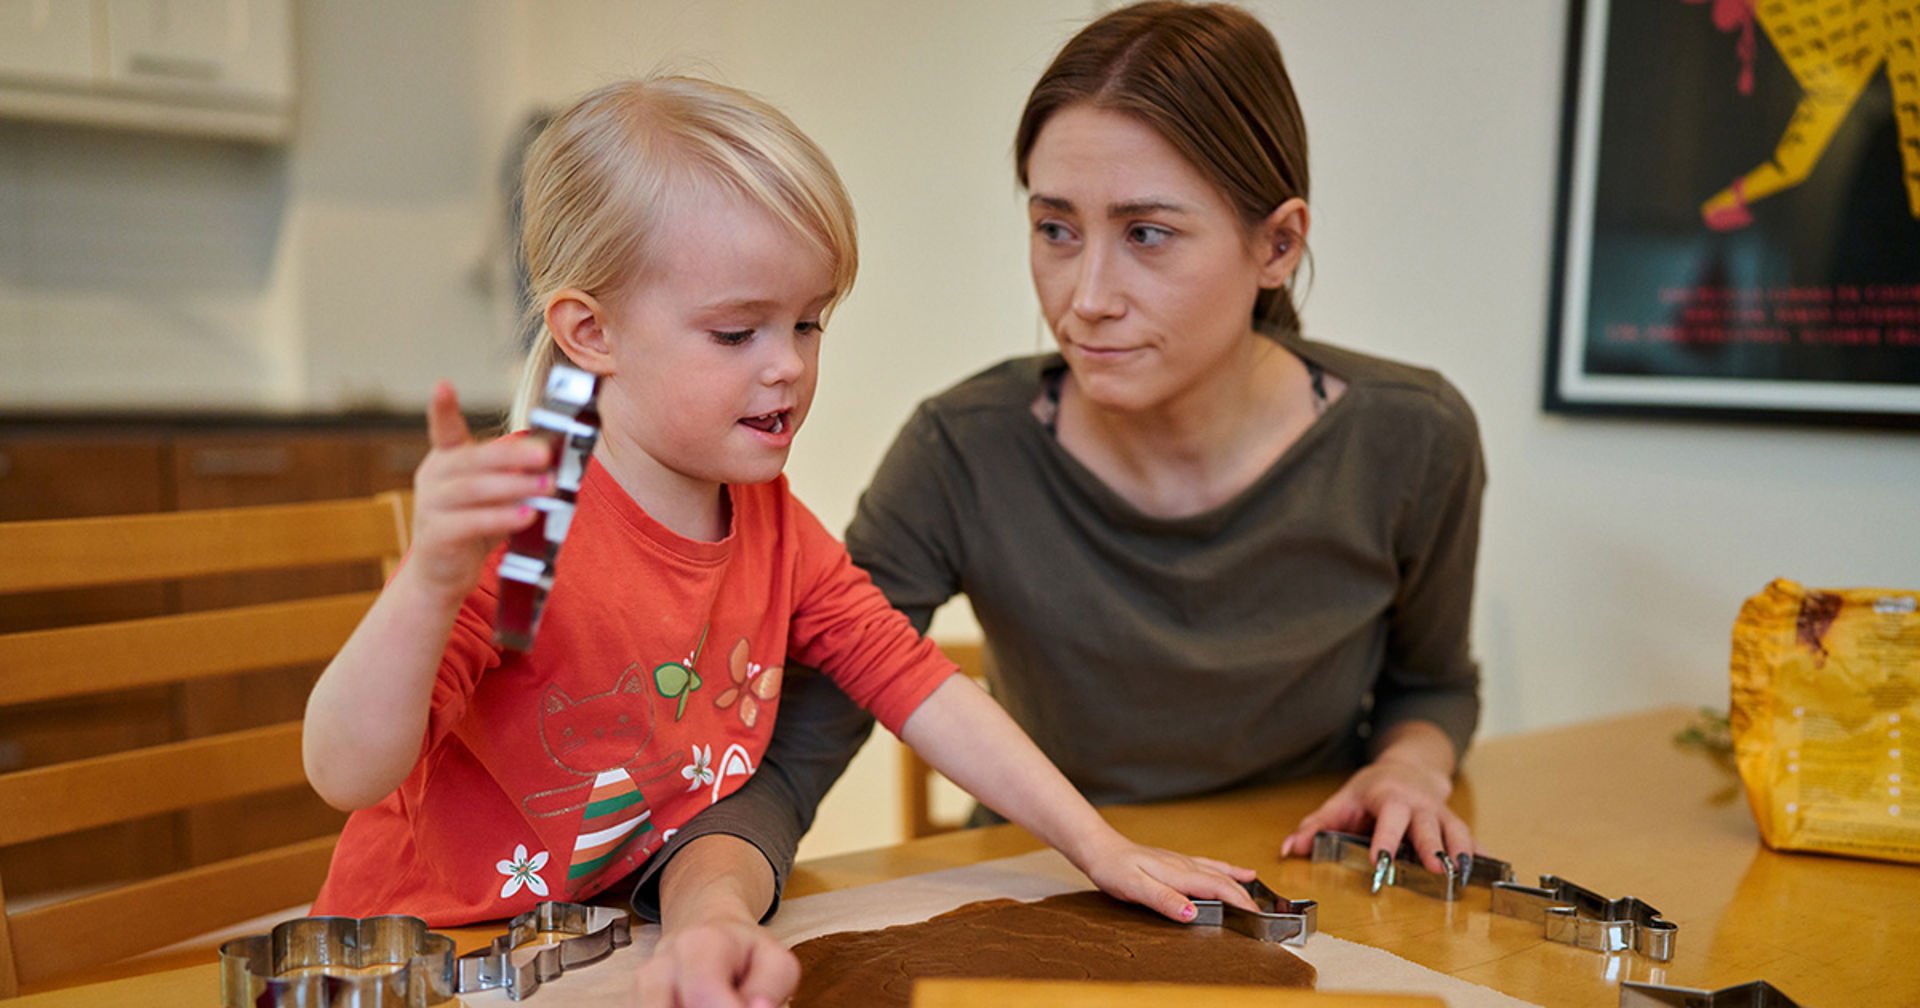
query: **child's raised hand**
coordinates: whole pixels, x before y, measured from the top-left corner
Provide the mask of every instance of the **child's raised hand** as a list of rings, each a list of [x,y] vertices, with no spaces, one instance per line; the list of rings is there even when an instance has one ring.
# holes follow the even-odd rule
[[[1242,909],[1258,910],[1239,883],[1255,879],[1255,871],[1208,858],[1194,857],[1134,843],[1115,833],[1109,842],[1085,855],[1080,867],[1101,890],[1114,897],[1141,904],[1175,921],[1190,922],[1196,913],[1192,898],[1221,900]]]
[[[409,565],[428,588],[457,600],[477,585],[487,554],[510,534],[532,523],[537,512],[524,501],[550,490],[549,451],[539,439],[509,437],[483,442],[474,441],[451,384],[443,380],[435,386],[427,413],[430,451],[415,472],[414,530]]]

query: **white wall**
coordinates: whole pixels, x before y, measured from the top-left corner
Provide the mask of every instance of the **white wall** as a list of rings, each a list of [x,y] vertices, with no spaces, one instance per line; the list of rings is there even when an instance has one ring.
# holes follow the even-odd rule
[[[0,121],[0,408],[150,406],[286,409],[416,407],[439,375],[453,378],[479,406],[504,402],[512,352],[503,322],[507,303],[487,286],[503,261],[499,169],[502,145],[520,106],[524,60],[510,30],[517,7],[511,0],[327,0],[296,5],[298,110],[294,138],[282,148]]]
[[[873,0],[445,0],[400,4],[302,2],[301,134],[282,153],[0,124],[0,403],[253,401],[324,407],[362,398],[416,404],[435,375],[452,374],[481,399],[505,397],[507,326],[498,298],[475,284],[494,232],[501,147],[521,114],[614,75],[676,65],[765,93],[822,142],[846,177],[862,216],[863,276],[827,335],[821,396],[790,468],[797,488],[832,527],[844,525],[865,478],[913,402],[992,360],[1041,345],[1024,263],[1024,224],[1007,153],[1021,100],[1053,51],[1096,7],[1090,0],[980,0],[943,4]],[[1540,413],[1564,22],[1564,3],[1265,0],[1254,5],[1279,37],[1309,119],[1313,150],[1314,278],[1304,313],[1313,336],[1438,367],[1461,387],[1480,415],[1490,471],[1475,635],[1486,668],[1487,732],[1547,726],[1658,703],[1724,703],[1728,631],[1740,601],[1778,574],[1821,585],[1920,586],[1920,445],[1913,434],[1567,418]],[[891,744],[871,746],[824,812],[808,854],[894,838]],[[956,615],[940,628],[963,635],[971,623]],[[131,355],[127,365],[104,364],[104,349]]]

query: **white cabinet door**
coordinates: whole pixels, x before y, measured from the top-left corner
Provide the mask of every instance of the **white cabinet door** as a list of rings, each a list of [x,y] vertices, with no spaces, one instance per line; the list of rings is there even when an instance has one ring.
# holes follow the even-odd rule
[[[219,95],[283,104],[293,94],[291,0],[107,0],[107,75],[117,83],[155,91]]]
[[[94,47],[95,11],[93,4],[79,0],[0,0],[0,79],[31,83],[87,85],[95,79]]]

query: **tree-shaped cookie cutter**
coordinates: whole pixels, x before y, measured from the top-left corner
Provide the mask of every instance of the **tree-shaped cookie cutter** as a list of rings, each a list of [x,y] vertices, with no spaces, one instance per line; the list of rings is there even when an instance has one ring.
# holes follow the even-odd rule
[[[1197,913],[1190,925],[1224,927],[1263,941],[1301,945],[1317,931],[1317,902],[1310,900],[1289,900],[1279,896],[1257,878],[1241,885],[1259,910],[1255,912],[1241,909],[1219,900],[1193,900]]]
[[[559,552],[574,514],[577,492],[599,435],[596,376],[563,363],[555,363],[547,376],[541,405],[530,412],[528,436],[542,441],[549,447],[549,468],[555,482],[552,495],[528,499],[527,504],[544,513],[526,528],[512,534],[498,567],[500,594],[495,618],[494,641],[506,648],[523,652],[531,649],[543,609],[554,580]]]
[[[631,943],[630,921],[625,908],[593,906],[562,902],[544,902],[512,919],[506,934],[496,938],[487,948],[462,955],[457,962],[456,990],[461,994],[503,989],[513,1001],[523,1000],[537,991],[542,984],[572,970],[595,963]],[[566,935],[555,943],[529,947],[546,936]]]
[[[1488,856],[1462,853],[1452,858],[1441,857],[1443,872],[1434,872],[1425,868],[1412,848],[1404,843],[1394,855],[1383,851],[1376,859],[1370,854],[1371,838],[1345,832],[1324,830],[1314,834],[1310,859],[1316,863],[1336,863],[1372,876],[1372,893],[1391,885],[1447,901],[1455,901],[1471,886],[1491,887],[1494,883],[1512,881],[1515,873],[1508,862]]]
[[[1659,911],[1636,897],[1608,899],[1588,889],[1552,875],[1543,875],[1537,888],[1508,881],[1493,884],[1491,912],[1541,924],[1546,939],[1600,952],[1633,951],[1659,962],[1671,961],[1679,927],[1660,918]]]
[[[231,940],[220,945],[222,1001],[225,1008],[425,1008],[450,1001],[455,994],[454,943],[449,937],[429,931],[424,921],[413,916],[391,915],[366,918],[328,916],[299,918],[278,924],[270,933]]]

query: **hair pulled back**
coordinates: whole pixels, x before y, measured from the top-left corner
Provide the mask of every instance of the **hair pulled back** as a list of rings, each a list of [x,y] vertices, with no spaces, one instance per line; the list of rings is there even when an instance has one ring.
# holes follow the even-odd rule
[[[1028,184],[1028,160],[1040,132],[1056,112],[1081,104],[1134,116],[1174,146],[1196,170],[1222,193],[1250,229],[1289,199],[1308,197],[1307,141],[1304,120],[1275,39],[1251,13],[1228,4],[1190,4],[1155,0],[1118,9],[1087,25],[1065,45],[1031,91],[1015,136],[1016,173],[1023,188]],[[1300,326],[1290,282],[1284,287],[1261,291],[1252,310],[1255,329],[1274,337],[1298,335]]]

